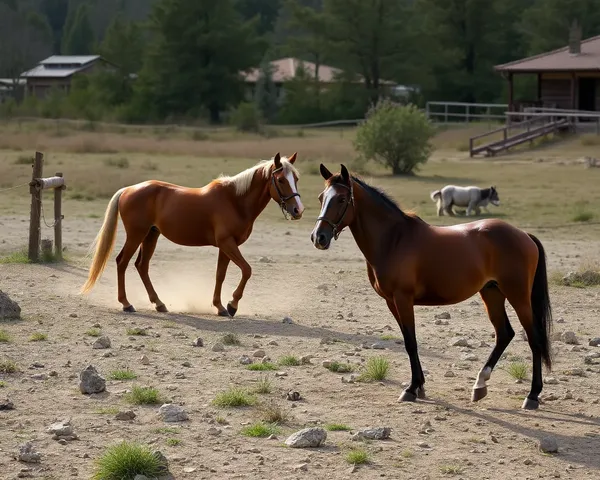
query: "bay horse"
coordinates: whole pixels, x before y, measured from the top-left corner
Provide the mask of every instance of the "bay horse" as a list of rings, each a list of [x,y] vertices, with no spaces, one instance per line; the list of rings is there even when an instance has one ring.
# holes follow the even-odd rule
[[[280,206],[285,217],[289,216],[294,220],[300,219],[304,210],[297,188],[299,174],[294,165],[298,153],[286,158],[277,153],[271,160],[264,160],[234,176],[222,176],[199,188],[191,188],[155,180],[151,180],[122,188],[113,195],[106,209],[103,223],[91,247],[95,249],[87,280],[80,293],[88,293],[101,275],[115,243],[118,217],[121,217],[126,233],[125,243],[117,258],[118,301],[122,304],[124,312],[136,312],[135,308],[127,299],[125,288],[125,272],[129,262],[136,251],[140,247],[135,266],[147,291],[150,301],[159,312],[168,312],[166,306],[159,298],[149,278],[149,263],[161,234],[174,243],[186,246],[214,246],[219,249],[213,303],[219,316],[234,316],[245,287],[252,273],[251,267],[242,255],[238,247],[246,241],[252,232],[254,222],[272,199]],[[225,310],[221,302],[221,290],[230,260],[240,268],[242,277]]]
[[[514,336],[505,308],[506,299],[512,305],[527,335],[533,361],[531,389],[522,406],[526,409],[537,409],[542,388],[542,358],[549,371],[551,367],[550,335],[552,316],[548,288],[545,251],[539,239],[501,220],[487,219],[451,226],[432,226],[414,214],[405,212],[386,194],[352,174],[342,164],[340,173],[334,175],[321,163],[320,171],[325,181],[325,190],[318,196],[322,208],[310,238],[316,249],[327,250],[343,229],[348,227],[365,258],[369,280],[376,293],[385,299],[402,332],[411,368],[411,382],[399,397],[399,401],[414,401],[425,396],[424,386],[425,380],[419,359],[415,329],[414,305],[448,305],[462,302],[478,292],[481,296],[496,334],[494,347],[484,366],[480,370],[472,392],[472,401],[479,401],[487,395],[487,383],[496,364]]]

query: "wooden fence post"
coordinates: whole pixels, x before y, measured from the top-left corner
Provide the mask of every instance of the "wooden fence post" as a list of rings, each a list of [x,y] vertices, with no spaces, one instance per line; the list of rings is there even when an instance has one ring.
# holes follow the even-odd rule
[[[62,192],[65,187],[64,186],[54,187],[54,222],[55,250],[55,255],[57,259],[62,260],[62,221],[63,217],[61,209],[62,196]],[[58,177],[63,177],[63,172],[58,172],[54,175]]]
[[[39,261],[39,249],[41,232],[40,227],[41,201],[41,192],[37,184],[37,179],[42,178],[43,172],[43,154],[40,152],[36,152],[33,165],[32,180],[30,184],[31,201],[30,220],[29,242],[28,257],[30,261],[35,262]]]

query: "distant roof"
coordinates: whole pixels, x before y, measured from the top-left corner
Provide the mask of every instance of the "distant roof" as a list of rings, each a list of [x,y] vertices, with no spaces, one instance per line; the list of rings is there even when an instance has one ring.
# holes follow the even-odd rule
[[[493,67],[497,71],[531,73],[543,71],[596,71],[600,70],[600,35],[581,41],[581,53],[577,54],[570,54],[568,46],[558,49],[519,60],[500,65]]]
[[[302,65],[305,71],[310,75],[314,77],[316,66],[315,62],[306,61],[291,57],[286,57],[270,62],[273,69],[273,82],[280,83],[295,77],[297,69]],[[320,64],[318,72],[319,82],[326,83],[334,82],[336,75],[343,73],[343,70],[326,65]],[[260,73],[260,68],[255,68],[246,73],[242,73],[245,82],[252,83],[258,80]],[[394,84],[394,82],[384,81],[380,83],[389,84]]]
[[[12,87],[16,84],[15,83],[18,85],[23,85],[27,82],[23,79],[2,78],[0,78],[0,85],[4,85],[8,87]]]
[[[50,77],[55,78],[65,78],[70,76],[88,66],[92,63],[101,58],[99,55],[77,56],[68,56],[54,55],[42,61],[35,67],[21,74],[21,77],[30,78],[46,78]]]

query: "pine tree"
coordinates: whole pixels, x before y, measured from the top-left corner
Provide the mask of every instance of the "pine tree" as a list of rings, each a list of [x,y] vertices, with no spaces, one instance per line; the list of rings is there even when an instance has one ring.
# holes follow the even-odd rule
[[[92,53],[94,42],[94,34],[91,25],[89,15],[89,6],[86,2],[78,7],[73,16],[69,13],[65,26],[62,49],[63,55],[84,55]]]
[[[266,57],[260,65],[260,72],[256,84],[255,101],[260,112],[263,118],[269,122],[271,122],[275,117],[278,109],[277,98],[277,91],[276,86],[273,80],[273,67]]]

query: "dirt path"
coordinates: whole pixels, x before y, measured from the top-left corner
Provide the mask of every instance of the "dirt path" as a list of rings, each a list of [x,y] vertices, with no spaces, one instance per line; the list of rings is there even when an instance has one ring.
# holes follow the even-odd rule
[[[574,331],[581,345],[554,342],[555,366],[552,375],[558,383],[544,385],[544,402],[536,413],[519,409],[531,380],[516,384],[505,368],[519,356],[530,370],[530,352],[512,310],[508,313],[517,334],[491,378],[488,397],[479,404],[470,403],[470,389],[493,344],[493,330],[478,296],[449,308],[416,308],[417,334],[429,400],[413,404],[399,404],[397,398],[411,372],[403,345],[388,336],[402,337],[384,302],[370,289],[361,255],[347,231],[327,253],[315,250],[309,242],[311,222],[258,224],[242,251],[254,269],[236,319],[226,320],[212,315],[211,304],[217,251],[211,248],[182,248],[161,239],[150,272],[157,291],[172,313],[162,315],[152,310],[138,275],[132,267],[127,276],[129,298],[139,311],[134,316],[121,313],[116,299],[115,270],[112,260],[97,287],[85,298],[77,294],[87,272],[78,258],[94,237],[100,220],[86,219],[65,224],[64,242],[75,263],[63,266],[0,265],[0,288],[21,304],[24,321],[0,323],[13,341],[0,344],[0,357],[14,359],[22,369],[18,374],[1,375],[0,399],[9,396],[16,410],[0,412],[0,477],[9,479],[25,476],[49,479],[90,478],[95,460],[107,445],[124,439],[148,442],[168,456],[174,478],[332,478],[455,478],[472,479],[553,478],[584,479],[600,477],[600,358],[584,364],[584,357],[600,348],[588,346],[589,338],[600,336],[600,289],[551,288],[557,331]],[[209,404],[216,394],[232,385],[253,388],[262,373],[249,371],[238,360],[260,348],[274,361],[285,355],[314,356],[310,365],[280,368],[287,376],[270,373],[274,392],[258,397],[280,404],[291,416],[276,440],[243,437],[239,429],[258,418],[257,408],[221,409]],[[286,436],[304,426],[338,423],[352,427],[391,426],[391,439],[363,445],[372,461],[352,471],[344,456],[353,445],[348,432],[329,432],[324,448],[306,450],[283,447]],[[122,396],[133,385],[154,385],[170,400],[183,404],[191,419],[181,425],[165,425],[156,415],[158,407],[130,407]],[[353,364],[357,367],[374,355],[382,355],[391,362],[390,379],[380,383],[342,383],[341,376],[320,366],[326,358]],[[541,235],[549,256],[550,268],[574,268],[581,258],[598,251],[600,245],[560,239]],[[134,381],[107,381],[107,393],[85,397],[78,390],[78,372],[92,362],[105,377],[114,369],[128,367],[139,375]],[[27,223],[16,217],[1,217],[2,251],[20,246],[27,234]],[[60,445],[45,430],[53,422],[70,417],[80,439]],[[20,443],[31,440],[44,457],[39,465],[18,463],[12,457]],[[111,356],[90,347],[95,339],[85,333],[97,323],[112,341]],[[210,348],[226,332],[235,332],[243,343],[215,353]],[[560,446],[558,455],[542,455],[536,447],[540,437],[552,436]],[[227,301],[240,276],[238,270],[231,266],[224,287],[223,302]],[[133,409],[138,416],[131,422],[117,421],[111,408]],[[304,400],[292,403],[281,397],[291,388],[300,392]],[[130,336],[125,331],[134,326],[148,328],[148,336]],[[447,325],[435,324],[434,315],[446,311],[451,315]],[[467,338],[470,347],[450,346],[456,336]],[[48,334],[47,341],[28,341],[34,331]],[[54,372],[58,375],[37,381],[32,375]],[[205,346],[197,349],[190,344],[201,336]],[[165,426],[174,426],[178,433],[155,430]],[[380,342],[385,349],[361,348]],[[294,320],[292,324],[281,323],[286,314]],[[146,366],[139,361],[144,353],[150,361]],[[120,229],[117,248],[124,242]],[[215,423],[218,416],[229,425]]]

